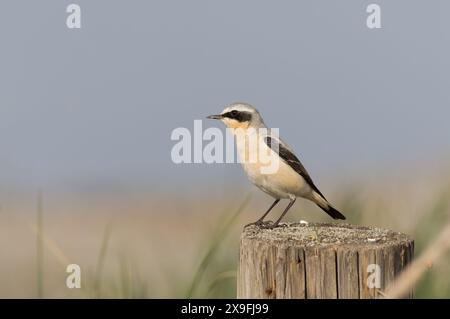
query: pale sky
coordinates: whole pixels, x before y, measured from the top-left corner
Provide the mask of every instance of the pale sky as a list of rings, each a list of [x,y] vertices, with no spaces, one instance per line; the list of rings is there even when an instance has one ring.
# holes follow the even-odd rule
[[[450,1],[377,1],[382,11],[382,29],[371,30],[366,27],[366,6],[372,1],[197,1],[86,1],[39,1],[3,0],[0,9],[0,183],[3,187],[59,189],[71,192],[84,187],[135,189],[141,187],[155,187],[156,181],[204,186],[211,180],[222,183],[235,179],[241,181],[243,176],[238,166],[197,164],[176,166],[170,159],[172,129],[179,127],[193,128],[193,121],[220,112],[227,103],[244,101],[257,106],[268,126],[280,128],[280,135],[290,144],[313,176],[331,172],[359,172],[385,165],[396,169],[415,160],[448,156],[450,152],[450,34]],[[72,2],[80,4],[82,12],[82,29],[70,31],[66,26],[66,6]],[[205,120],[205,126],[221,124]]]

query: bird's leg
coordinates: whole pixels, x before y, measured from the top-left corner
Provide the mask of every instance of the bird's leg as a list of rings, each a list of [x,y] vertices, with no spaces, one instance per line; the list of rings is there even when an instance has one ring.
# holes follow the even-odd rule
[[[252,225],[261,225],[263,222],[263,220],[267,215],[280,200],[281,199],[276,199],[266,212],[264,213],[262,217],[257,220],[256,222],[250,223],[244,226],[245,227]]]
[[[292,207],[296,200],[296,198],[295,198],[293,199],[292,199],[284,211],[279,218],[274,224],[269,226],[268,228],[273,228],[277,227],[282,218],[283,218],[290,208]]]

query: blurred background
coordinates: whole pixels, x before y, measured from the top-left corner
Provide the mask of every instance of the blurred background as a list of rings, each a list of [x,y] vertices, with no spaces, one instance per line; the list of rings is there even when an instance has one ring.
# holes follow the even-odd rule
[[[226,104],[241,100],[257,106],[269,127],[280,128],[280,135],[292,146],[324,194],[347,216],[348,223],[384,227],[410,234],[415,240],[417,257],[450,219],[450,93],[448,88],[450,65],[449,1],[376,1],[381,7],[381,29],[366,28],[366,8],[371,1],[221,1],[158,1],[76,0],[81,8],[81,29],[66,28],[66,8],[72,1],[40,1],[4,0],[0,6],[0,276],[0,298],[24,297],[69,298],[88,297],[147,298],[178,297],[234,297],[239,238],[243,225],[257,219],[273,201],[250,184],[238,164],[173,164],[171,132],[180,126],[193,130],[193,121],[221,111]],[[432,266],[416,287],[416,297],[450,298],[449,257]],[[297,201],[286,220],[329,221],[328,216],[306,201]],[[71,263],[81,265],[82,289],[67,289],[65,267]],[[204,128],[221,124],[204,120]]]

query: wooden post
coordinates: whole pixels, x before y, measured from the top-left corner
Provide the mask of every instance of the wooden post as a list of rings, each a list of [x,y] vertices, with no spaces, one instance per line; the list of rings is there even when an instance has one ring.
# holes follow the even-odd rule
[[[241,237],[237,292],[237,298],[298,298],[302,299],[323,298],[351,298],[362,299],[383,297],[383,291],[413,258],[414,242],[407,235],[383,229],[368,227],[361,227],[345,224],[303,224],[295,223],[272,229],[266,229],[255,226],[245,228]],[[413,298],[411,290],[404,298]]]

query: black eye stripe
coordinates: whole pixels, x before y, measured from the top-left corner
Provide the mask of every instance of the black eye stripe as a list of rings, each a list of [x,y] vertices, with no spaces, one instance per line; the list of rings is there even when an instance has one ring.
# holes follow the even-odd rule
[[[223,116],[228,118],[237,120],[239,122],[243,122],[250,121],[252,117],[251,113],[244,111],[240,111],[234,110],[223,114]]]

